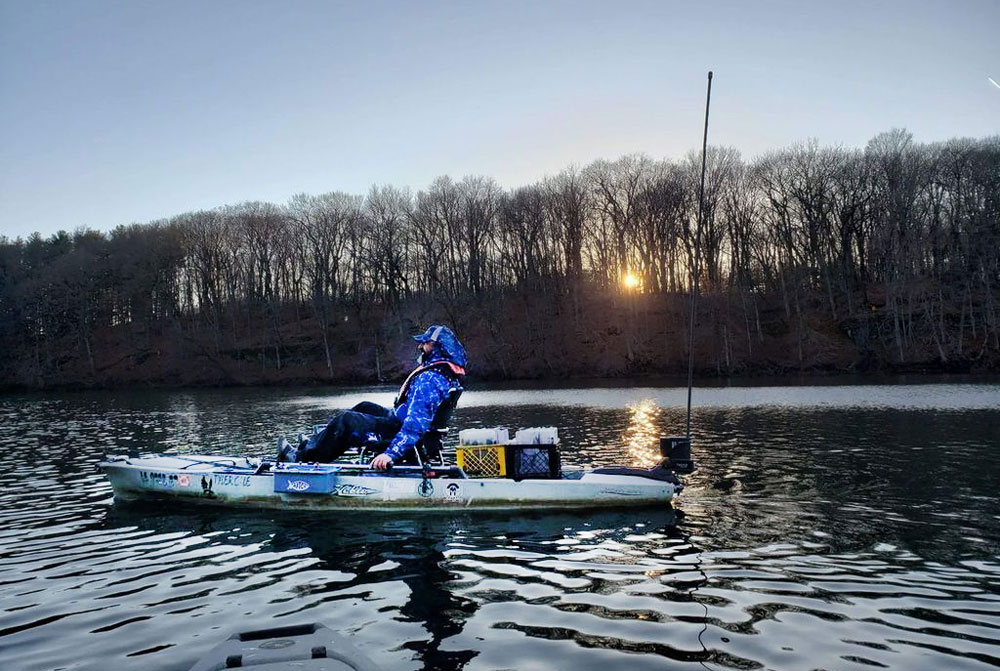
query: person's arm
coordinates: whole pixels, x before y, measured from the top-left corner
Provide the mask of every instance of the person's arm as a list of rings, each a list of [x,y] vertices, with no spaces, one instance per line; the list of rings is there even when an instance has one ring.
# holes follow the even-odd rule
[[[413,449],[422,436],[430,429],[435,414],[447,395],[449,384],[445,377],[435,371],[426,371],[418,376],[409,392],[411,400],[400,430],[384,453],[394,462],[402,458],[408,451]]]

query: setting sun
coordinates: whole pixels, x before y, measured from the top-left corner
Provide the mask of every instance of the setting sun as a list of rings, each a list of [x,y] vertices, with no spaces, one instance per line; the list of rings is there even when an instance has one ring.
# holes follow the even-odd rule
[[[623,284],[626,289],[635,289],[640,287],[641,281],[639,277],[629,272],[624,275],[623,280]]]

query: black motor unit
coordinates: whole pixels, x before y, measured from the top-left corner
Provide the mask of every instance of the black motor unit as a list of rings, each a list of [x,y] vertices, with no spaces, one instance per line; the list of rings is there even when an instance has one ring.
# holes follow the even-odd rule
[[[660,437],[660,449],[661,455],[665,458],[667,466],[678,473],[692,473],[695,469],[695,463],[691,456],[691,443],[690,438],[684,437]]]

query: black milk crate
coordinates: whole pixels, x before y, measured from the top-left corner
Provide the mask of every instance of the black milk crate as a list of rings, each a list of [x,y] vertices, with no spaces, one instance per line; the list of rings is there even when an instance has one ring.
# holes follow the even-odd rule
[[[505,447],[506,477],[516,480],[527,479],[557,479],[561,477],[561,461],[558,446],[549,444],[507,444]]]

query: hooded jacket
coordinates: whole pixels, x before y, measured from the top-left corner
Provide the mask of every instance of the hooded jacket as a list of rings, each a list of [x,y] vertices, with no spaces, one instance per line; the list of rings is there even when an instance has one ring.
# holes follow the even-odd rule
[[[422,357],[420,365],[405,381],[396,402],[394,413],[401,423],[401,427],[385,452],[395,463],[410,451],[430,428],[435,415],[452,390],[462,390],[460,379],[465,373],[464,368],[467,362],[464,348],[448,327],[432,326],[426,333],[413,338],[418,342],[435,342],[435,346],[431,353]]]

